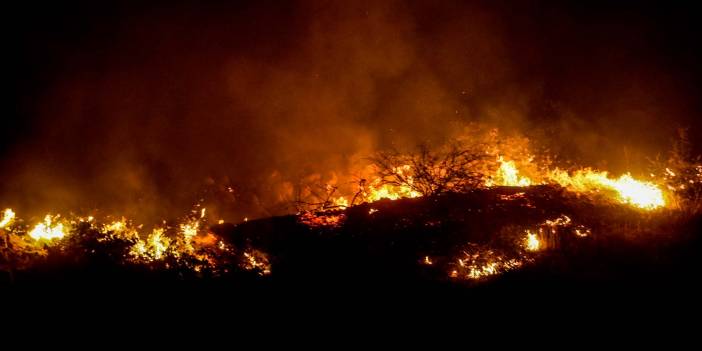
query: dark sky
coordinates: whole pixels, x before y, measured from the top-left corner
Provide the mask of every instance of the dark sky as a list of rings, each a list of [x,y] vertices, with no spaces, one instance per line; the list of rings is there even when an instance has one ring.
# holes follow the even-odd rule
[[[3,107],[3,136],[0,140],[0,197],[20,207],[128,206],[158,202],[165,208],[189,202],[203,182],[227,183],[250,189],[261,186],[258,202],[274,199],[279,189],[261,185],[349,167],[349,159],[389,145],[408,145],[449,136],[456,123],[480,121],[538,136],[558,153],[594,165],[607,164],[614,170],[642,169],[643,158],[664,152],[677,127],[689,127],[694,141],[701,131],[700,18],[687,2],[605,1],[497,1],[475,2],[429,1],[297,1],[148,1],[65,1],[53,3],[26,1],[5,8],[4,32],[9,34],[7,55],[10,91]]]

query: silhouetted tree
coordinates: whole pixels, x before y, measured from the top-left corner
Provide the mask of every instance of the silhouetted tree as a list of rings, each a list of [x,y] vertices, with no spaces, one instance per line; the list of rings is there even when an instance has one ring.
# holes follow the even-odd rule
[[[420,145],[415,153],[402,154],[394,150],[377,153],[371,160],[377,168],[377,175],[382,179],[383,183],[395,186],[407,187],[423,195],[433,195],[445,192],[463,192],[478,187],[484,183],[485,175],[484,167],[491,156],[486,153],[484,149],[476,145],[468,146],[456,142],[445,147],[433,151],[425,144]]]

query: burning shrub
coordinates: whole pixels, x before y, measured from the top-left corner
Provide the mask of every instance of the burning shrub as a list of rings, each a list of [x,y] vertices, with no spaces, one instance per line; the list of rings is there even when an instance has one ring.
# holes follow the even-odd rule
[[[462,254],[457,258],[455,263],[451,265],[452,269],[449,275],[452,278],[458,278],[474,280],[478,280],[503,273],[522,266],[524,263],[523,258],[515,255],[505,253],[493,248],[487,246],[474,244],[469,244],[462,250]]]
[[[447,192],[462,192],[479,187],[484,183],[485,173],[483,169],[490,157],[484,150],[476,145],[468,147],[463,144],[453,143],[434,152],[425,144],[420,145],[416,153],[402,154],[395,150],[377,153],[371,160],[377,169],[377,173],[383,184],[410,189],[424,196],[429,196]]]
[[[702,155],[693,156],[690,142],[685,129],[678,129],[678,136],[674,141],[667,160],[662,160],[658,157],[651,161],[652,176],[661,179],[665,188],[673,194],[673,199],[677,208],[692,213],[698,213],[702,208]]]
[[[550,184],[563,187],[570,191],[597,201],[624,203],[643,210],[656,210],[666,206],[666,196],[660,183],[635,179],[629,172],[615,178],[606,171],[581,167],[570,167],[566,170],[555,167],[548,151],[544,149],[534,154],[528,138],[516,136],[501,137],[496,129],[487,130],[477,125],[462,130],[448,143],[431,149],[427,144],[419,145],[415,152],[402,153],[394,149],[378,152],[368,160],[372,163],[361,169],[357,190],[351,192],[347,185],[355,182],[336,182],[339,178],[335,173],[326,185],[319,174],[306,179],[318,182],[301,187],[295,204],[298,213],[317,212],[348,208],[365,202],[369,203],[384,199],[416,198],[422,196],[431,196],[444,193],[464,193],[470,190],[503,186],[516,187],[526,187]],[[697,172],[702,172],[702,167],[698,167]]]
[[[136,272],[180,279],[220,276],[229,273],[251,272],[260,275],[270,274],[271,265],[265,252],[246,245],[237,248],[227,243],[219,236],[207,230],[204,209],[198,212],[200,216],[189,216],[176,225],[157,227],[148,235],[141,237],[139,233],[141,226],[135,227],[125,219],[102,223],[91,217],[65,217],[48,215],[33,227],[16,224],[13,211],[8,209],[0,219],[0,271],[8,272],[9,281],[14,281],[16,273],[57,275],[74,274],[89,279],[118,279],[122,273]]]
[[[4,271],[8,273],[10,280],[14,279],[14,274],[15,270],[22,270],[28,268],[35,262],[38,257],[46,257],[47,252],[44,246],[39,246],[27,235],[23,235],[15,231],[11,224],[13,220],[9,215],[11,210],[5,210],[5,215],[0,222],[0,272]],[[14,219],[14,212],[12,216]]]

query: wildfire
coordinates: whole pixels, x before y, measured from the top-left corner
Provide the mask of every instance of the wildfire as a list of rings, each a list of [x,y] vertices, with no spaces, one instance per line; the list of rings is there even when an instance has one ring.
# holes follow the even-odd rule
[[[121,220],[115,221],[105,226],[105,231],[110,232],[119,233],[125,230],[126,228],[126,221],[123,217]]]
[[[383,183],[379,178],[372,181],[368,187],[367,191],[364,195],[367,202],[371,203],[379,200],[386,199],[395,200],[403,198],[415,198],[420,197],[423,195],[414,189],[409,185],[396,185]],[[395,168],[395,171],[399,174],[405,176],[408,184],[413,184],[413,176],[408,175],[412,170],[411,166],[406,165],[401,167]]]
[[[666,205],[663,193],[659,186],[653,183],[634,179],[629,172],[617,178],[610,178],[607,171],[597,171],[587,168],[577,170],[571,174],[557,168],[540,176],[542,184],[551,183],[558,184],[575,192],[596,192],[609,194],[621,203],[627,204],[641,209],[652,210]],[[525,187],[536,184],[532,179],[521,175],[514,161],[506,161],[503,156],[499,156],[498,161],[500,165],[494,175],[487,177],[485,187],[500,186],[510,186]],[[666,169],[667,175],[674,176],[673,172]]]
[[[590,229],[583,226],[580,226],[574,229],[575,234],[579,237],[586,237],[590,235],[591,234],[591,230]]]
[[[462,257],[456,259],[457,265],[454,264],[449,273],[449,277],[466,279],[471,280],[481,280],[493,276],[521,267],[528,258],[524,257],[509,255],[505,253],[498,252],[485,246],[481,246],[473,244],[469,244],[467,248],[462,253]]]
[[[152,233],[148,236],[146,241],[140,240],[132,247],[131,254],[137,258],[149,261],[154,260],[159,260],[163,258],[171,243],[170,239],[164,235],[165,230],[162,228],[157,228],[152,231]]]
[[[384,199],[395,200],[405,198],[415,198],[423,196],[420,192],[412,188],[414,180],[411,174],[413,170],[411,165],[406,165],[393,168],[393,171],[400,175],[406,180],[406,184],[391,184],[384,182],[382,178],[377,177],[367,182],[364,180],[357,194],[350,196],[330,196],[329,200],[325,202],[325,206],[320,210],[339,209],[344,209],[362,203],[372,203]],[[326,186],[328,192],[336,191],[336,188],[328,184]]]
[[[629,172],[617,178],[611,178],[606,171],[597,171],[587,168],[577,170],[571,174],[558,168],[554,170],[550,170],[539,176],[541,184],[551,183],[560,185],[572,191],[581,193],[596,192],[613,197],[619,202],[642,209],[649,210],[657,209],[666,205],[664,195],[659,186],[653,183],[634,179]],[[495,173],[487,177],[484,185],[488,187],[497,186],[509,186],[526,187],[537,183],[525,176],[521,176],[514,160],[506,160],[503,156],[499,156],[498,161],[500,165]],[[666,175],[671,177],[676,174],[666,168]]]
[[[244,269],[249,270],[253,270],[257,271],[259,275],[267,275],[271,273],[271,267],[268,258],[266,254],[258,250],[249,250],[244,253],[244,261],[242,265]]]
[[[170,244],[170,240],[164,234],[164,230],[161,228],[156,228],[148,238],[148,244],[147,248],[150,248],[150,252],[152,252],[155,259],[160,259],[166,251]]]
[[[665,202],[662,190],[653,183],[635,180],[629,173],[623,175],[616,179],[609,178],[608,172],[604,171],[600,172],[587,169],[577,171],[571,176],[566,172],[557,169],[549,174],[549,179],[565,187],[577,192],[604,191],[608,191],[614,194],[616,199],[622,203],[629,204],[642,209],[650,210],[665,206]]]
[[[4,210],[2,220],[0,220],[0,229],[4,228],[8,226],[14,221],[15,215],[14,211],[12,209],[8,208]]]
[[[320,227],[336,227],[340,225],[347,217],[343,214],[339,214],[319,213],[305,212],[298,217],[298,220],[302,223],[308,226],[313,228]]]
[[[416,198],[422,196],[420,193],[406,186],[394,186],[386,184],[371,189],[367,197],[368,202],[374,202],[379,200],[384,199],[396,200],[402,198]]]
[[[526,233],[527,233],[527,237],[525,239],[525,246],[526,250],[531,251],[537,251],[541,248],[541,244],[536,234],[532,233],[530,232],[532,231],[527,230]]]
[[[338,197],[333,200],[334,207],[335,206],[341,208],[345,208],[349,207],[349,201],[347,198],[343,197]]]
[[[198,220],[192,220],[187,222],[180,224],[180,231],[183,236],[185,243],[186,247],[191,250],[192,248],[191,244],[192,240],[198,233],[200,224]]]
[[[560,226],[565,226],[569,225],[572,221],[571,221],[570,217],[569,217],[565,215],[562,215],[553,220],[547,220],[543,223],[552,228],[554,228]]]
[[[662,190],[654,183],[634,179],[629,172],[617,178],[611,178],[606,171],[597,171],[585,168],[576,171],[571,174],[558,168],[551,170],[547,168],[535,172],[538,167],[533,167],[530,177],[523,175],[517,167],[518,161],[508,159],[502,155],[497,155],[497,162],[499,166],[493,174],[483,173],[482,186],[487,187],[501,186],[524,187],[540,184],[557,184],[577,193],[597,193],[614,199],[621,203],[630,205],[645,210],[652,210],[665,206],[666,202]],[[414,169],[412,165],[407,164],[402,166],[392,168],[392,174],[403,181],[387,182],[382,178],[376,177],[368,182],[364,181],[359,192],[352,196],[339,196],[331,197],[326,204],[330,203],[333,205],[322,209],[338,208],[343,209],[364,202],[371,203],[384,199],[395,200],[405,198],[414,198],[424,196],[415,188],[417,176],[424,173],[440,175],[450,171],[441,168],[423,171],[418,169]],[[521,193],[512,195],[501,195],[502,200],[512,200],[520,198]],[[535,156],[527,155],[527,159],[522,160],[520,164],[531,163]],[[675,174],[668,169],[666,175],[671,177]],[[327,187],[335,191],[338,189],[327,184]]]
[[[29,236],[35,240],[40,240],[42,239],[47,240],[60,239],[65,236],[64,227],[63,223],[57,221],[59,216],[52,217],[51,215],[46,215],[43,222],[37,224],[34,229],[29,232]]]
[[[58,252],[71,252],[71,246],[76,243],[65,239],[72,235],[79,235],[92,238],[105,245],[111,245],[115,240],[115,249],[124,248],[124,254],[119,262],[124,265],[140,265],[172,269],[186,270],[192,273],[222,274],[227,272],[232,268],[229,264],[235,257],[238,261],[238,268],[242,270],[252,270],[261,275],[271,274],[271,265],[266,252],[249,247],[237,248],[226,243],[217,235],[210,231],[204,232],[205,221],[204,210],[199,210],[191,213],[199,218],[190,217],[173,227],[165,225],[155,228],[146,237],[141,237],[139,231],[143,225],[133,226],[131,221],[123,217],[115,220],[110,216],[108,221],[103,222],[92,216],[74,216],[63,219],[60,215],[46,215],[43,221],[30,228],[19,226],[0,238],[10,249],[17,260],[17,267],[22,261],[21,267],[30,268],[35,258],[47,256],[46,245],[62,247]],[[15,219],[15,213],[10,208],[1,213],[0,229],[7,228]]]
[[[218,239],[214,234],[208,232],[206,235],[201,236],[197,236],[193,238],[193,243],[199,246],[204,247],[209,246],[213,246],[217,243]]]
[[[522,262],[516,259],[509,259],[509,260],[499,257],[494,261],[489,262],[482,265],[471,264],[468,269],[467,278],[476,280],[484,278],[508,271],[518,267],[522,266]]]
[[[348,196],[349,185],[334,181],[340,187],[328,185],[324,196],[317,196],[310,205],[322,207],[316,210],[301,209],[297,217],[298,222],[313,228],[336,228],[355,218],[350,210],[348,219],[345,209],[363,203],[372,203],[384,199],[393,200],[422,197],[424,193],[433,195],[453,191],[471,191],[475,188],[504,186],[525,187],[548,184],[559,185],[573,193],[590,193],[645,210],[653,210],[666,206],[666,200],[675,201],[674,189],[668,187],[666,195],[656,183],[634,179],[629,172],[614,178],[607,172],[585,168],[571,172],[528,164],[533,158],[523,159],[514,152],[502,152],[488,151],[475,163],[461,164],[461,176],[475,180],[463,187],[451,187],[451,183],[443,183],[444,187],[427,187],[427,182],[440,181],[442,176],[450,173],[445,163],[422,168],[419,162],[391,168],[392,176],[377,174],[375,178],[364,173],[357,189]],[[6,208],[0,218],[0,230],[12,226],[13,240],[23,240],[34,248],[46,251],[46,245],[71,245],[71,241],[62,239],[86,228],[93,234],[97,234],[99,243],[120,240],[126,245],[125,264],[152,265],[161,261],[165,267],[182,266],[197,272],[215,267],[235,262],[239,269],[255,271],[262,275],[271,274],[270,262],[266,253],[250,247],[229,246],[218,235],[208,231],[207,210],[198,203],[184,220],[145,231],[125,218],[108,216],[105,222],[92,216],[81,217],[73,215],[67,218],[49,214],[33,227],[15,224],[16,216],[12,209]],[[496,249],[485,243],[473,244],[456,259],[448,259],[417,255],[420,264],[441,268],[448,267],[450,277],[476,280],[504,273],[528,263],[538,256],[536,252],[558,248],[565,233],[580,238],[591,236],[593,231],[578,223],[578,215],[570,213],[576,221],[565,215],[542,221],[533,226],[508,229],[510,249]],[[534,208],[531,189],[498,189],[496,199]],[[668,180],[683,176],[666,167],[664,175]],[[688,180],[674,188],[683,189],[696,181]],[[377,213],[378,209],[368,207],[368,216]],[[702,179],[702,165],[697,169],[697,179]],[[425,224],[431,227],[440,222],[430,221]],[[520,173],[518,166],[525,166]],[[382,216],[374,222],[386,219]],[[223,224],[221,219],[216,223]]]
[[[497,185],[504,186],[514,186],[523,187],[531,185],[532,183],[531,179],[519,175],[519,171],[516,166],[514,161],[505,161],[503,156],[499,156],[497,161],[501,164],[494,177],[487,179],[485,185],[489,187]]]

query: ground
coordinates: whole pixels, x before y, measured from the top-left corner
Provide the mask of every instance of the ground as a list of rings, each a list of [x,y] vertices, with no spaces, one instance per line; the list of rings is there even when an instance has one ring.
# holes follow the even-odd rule
[[[116,286],[143,289],[149,287],[182,287],[257,293],[295,292],[366,293],[421,291],[446,295],[493,295],[565,291],[605,295],[616,291],[663,292],[686,294],[695,291],[699,276],[698,261],[702,223],[700,216],[665,210],[650,212],[588,196],[578,195],[553,186],[536,186],[528,188],[505,187],[411,199],[385,200],[334,211],[260,219],[237,224],[214,225],[210,230],[232,247],[253,250],[267,258],[270,271],[233,269],[215,274],[196,274],[185,269],[124,265],[114,261],[114,256],[103,253],[70,253],[17,273],[11,286],[19,289],[30,287]],[[540,248],[532,253],[524,248],[525,232],[539,233]],[[517,260],[519,265],[501,264]]]

